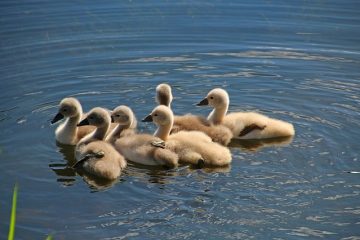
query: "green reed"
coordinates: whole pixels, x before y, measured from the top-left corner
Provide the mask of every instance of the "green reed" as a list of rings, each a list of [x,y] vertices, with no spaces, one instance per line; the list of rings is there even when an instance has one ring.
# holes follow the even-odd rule
[[[18,184],[15,184],[13,192],[12,205],[10,221],[9,232],[8,236],[8,240],[14,240],[15,233],[16,217],[17,199],[18,188]],[[47,240],[53,240],[53,239],[52,235],[48,235],[46,239]]]
[[[53,240],[53,239],[52,235],[48,235],[46,239],[47,240]]]
[[[15,184],[13,192],[12,205],[11,213],[10,224],[9,229],[8,240],[13,240],[14,238],[15,231],[16,215],[17,197],[18,190],[18,186],[19,185]]]

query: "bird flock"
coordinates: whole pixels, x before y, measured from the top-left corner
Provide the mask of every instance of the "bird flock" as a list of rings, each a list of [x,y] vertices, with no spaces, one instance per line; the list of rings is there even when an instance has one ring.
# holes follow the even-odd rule
[[[232,139],[265,139],[292,136],[296,133],[292,124],[281,120],[271,118],[255,112],[240,112],[228,113],[229,101],[228,93],[224,89],[216,88],[210,91],[203,100],[199,102],[197,106],[210,106],[212,110],[207,118],[190,114],[179,116],[174,115],[171,109],[171,105],[173,98],[171,88],[167,83],[156,86],[156,100],[158,104],[149,115],[144,118],[141,122],[153,122],[157,127],[155,134],[137,133],[137,121],[132,109],[127,106],[121,105],[112,110],[96,107],[84,114],[79,101],[74,97],[65,98],[60,102],[58,112],[50,123],[54,124],[61,120],[65,119],[55,130],[56,141],[62,144],[75,146],[75,157],[77,161],[72,168],[83,170],[96,177],[112,180],[118,178],[127,165],[127,160],[145,165],[162,166],[173,169],[179,165],[191,165],[197,167],[219,167],[231,165],[232,158],[230,150],[226,147]]]

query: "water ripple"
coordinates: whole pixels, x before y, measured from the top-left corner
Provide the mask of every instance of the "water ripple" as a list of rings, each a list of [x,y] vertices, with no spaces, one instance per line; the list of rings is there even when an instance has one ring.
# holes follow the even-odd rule
[[[342,81],[330,79],[320,79],[317,78],[313,79],[309,79],[303,83],[305,84],[312,87],[313,88],[317,88],[324,89],[333,90],[337,92],[347,92],[352,93],[359,92],[360,90],[360,85],[358,82]]]
[[[212,74],[199,74],[195,75],[195,77],[208,78],[225,78],[242,77],[250,78],[255,77],[280,77],[280,75],[276,74],[267,73],[263,73],[254,71],[247,71],[245,70],[243,71],[231,73]]]
[[[184,62],[193,61],[197,61],[200,59],[191,57],[183,56],[176,56],[174,57],[158,57],[142,58],[130,60],[127,60],[119,61],[119,63],[145,63],[160,62],[158,63],[165,62]]]
[[[281,228],[278,230],[282,231],[286,231],[288,232],[287,234],[295,236],[304,237],[319,237],[323,238],[327,236],[334,235],[336,235],[336,233],[332,232],[313,229],[306,227],[298,227],[300,228],[290,229]]]
[[[233,53],[224,53],[220,52],[208,53],[199,53],[202,55],[214,56],[219,57],[225,57],[248,58],[252,58],[275,59],[291,59],[298,60],[319,61],[342,62],[355,62],[352,60],[341,57],[335,57],[325,56],[317,54],[311,54],[306,52],[302,52],[282,50],[269,50],[265,51],[255,50],[248,51]]]

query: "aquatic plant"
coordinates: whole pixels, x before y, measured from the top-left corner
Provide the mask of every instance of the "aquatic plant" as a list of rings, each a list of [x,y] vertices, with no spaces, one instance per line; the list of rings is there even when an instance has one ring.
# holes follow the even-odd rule
[[[48,235],[46,239],[47,240],[52,240],[53,239],[52,235]]]
[[[15,184],[13,192],[12,205],[10,221],[9,229],[8,240],[14,240],[15,233],[16,217],[17,199],[18,188],[18,184]],[[47,240],[51,240],[53,239],[52,235],[48,235],[46,239]]]
[[[15,231],[16,215],[17,196],[18,189],[18,186],[19,185],[15,184],[13,192],[12,205],[11,213],[10,224],[9,229],[8,240],[13,240],[14,238]]]

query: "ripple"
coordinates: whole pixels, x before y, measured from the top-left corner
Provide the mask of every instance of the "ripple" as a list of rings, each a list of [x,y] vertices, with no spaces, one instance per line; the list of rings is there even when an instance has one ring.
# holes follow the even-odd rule
[[[248,51],[233,53],[224,53],[220,52],[208,53],[200,53],[201,55],[205,55],[219,57],[225,57],[230,56],[228,57],[245,58],[252,58],[275,59],[287,59],[298,60],[319,61],[342,62],[355,62],[352,60],[341,57],[336,57],[324,56],[317,54],[312,54],[305,52],[299,52],[294,50],[290,51],[286,50],[268,50],[264,51],[256,50]]]
[[[336,235],[336,233],[332,232],[319,230],[313,229],[306,227],[298,227],[300,228],[292,229],[285,229],[281,228],[278,230],[283,231],[289,231],[287,234],[295,236],[306,237],[320,237],[322,238],[331,235]]]
[[[145,63],[160,62],[158,63],[165,62],[183,62],[194,61],[198,61],[199,59],[200,58],[196,58],[184,56],[177,56],[173,57],[158,57],[142,58],[130,60],[127,60],[119,61],[119,63]]]
[[[347,104],[335,103],[331,104],[334,106],[336,106],[350,110],[354,111],[355,112],[360,112],[360,107]]]
[[[280,75],[267,73],[263,73],[252,71],[242,71],[240,72],[228,73],[210,74],[199,74],[195,75],[195,77],[208,78],[225,78],[240,77],[244,77],[248,78],[255,77],[280,77]]]
[[[349,237],[341,238],[341,240],[360,240],[360,237],[358,236],[351,236]]]
[[[56,101],[52,101],[50,102],[46,102],[36,105],[34,108],[31,112],[31,113],[35,113],[44,112],[50,109],[56,108],[58,107],[57,103],[54,102]]]
[[[358,207],[352,208],[354,207],[350,207],[346,208],[342,209],[344,210],[330,211],[330,212],[338,214],[342,214],[347,213],[349,214],[360,215],[360,208]]]
[[[327,200],[335,201],[343,198],[347,198],[352,197],[359,196],[359,191],[358,193],[350,194],[337,194],[337,195],[324,198],[322,199]]]
[[[127,233],[123,235],[115,237],[107,238],[103,238],[103,240],[119,240],[128,239],[132,237],[135,237],[139,235],[139,233],[135,232],[131,232]]]
[[[320,89],[324,89],[333,90],[337,92],[347,92],[352,93],[359,92],[360,90],[360,84],[357,82],[343,81],[328,79],[322,79],[317,78],[313,79],[308,79],[308,80],[304,82],[304,84],[309,86],[310,87]]]
[[[38,91],[34,92],[26,93],[23,95],[27,96],[31,96],[36,95],[43,94],[43,91]]]
[[[11,119],[12,112],[18,109],[18,106],[13,106],[15,107],[8,107],[4,109],[0,109],[0,122],[10,119]]]
[[[185,66],[181,68],[177,68],[174,70],[185,72],[189,72],[203,70],[210,70],[217,69],[216,67],[212,66]]]
[[[324,220],[330,218],[327,216],[310,216],[306,217],[306,220],[318,222],[323,222]]]
[[[324,119],[319,116],[311,116],[290,112],[287,114],[295,119],[302,119],[311,122],[317,122],[325,124],[333,127],[339,129],[341,129],[343,125],[339,123],[334,122],[326,119]],[[283,113],[283,111],[274,111],[274,113]]]

